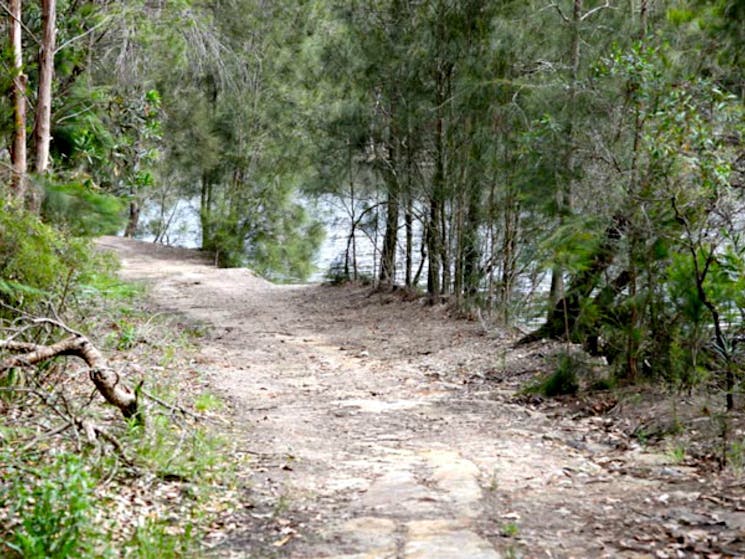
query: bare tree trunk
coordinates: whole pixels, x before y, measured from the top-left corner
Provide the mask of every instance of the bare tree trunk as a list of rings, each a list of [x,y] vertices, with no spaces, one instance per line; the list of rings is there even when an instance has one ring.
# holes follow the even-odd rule
[[[439,238],[438,225],[439,210],[437,193],[435,194],[430,202],[430,209],[429,222],[426,227],[426,234],[428,261],[428,277],[427,286],[430,304],[439,303],[441,299],[440,292],[440,253],[438,245]]]
[[[441,283],[441,294],[446,295],[451,292],[451,274],[449,242],[449,226],[447,218],[447,210],[444,198],[444,189],[443,191],[440,206],[439,228],[440,236],[439,246],[441,253],[442,278]]]
[[[200,211],[201,239],[201,248],[211,250],[214,248],[212,235],[213,231],[212,217],[211,213],[212,189],[211,179],[206,171],[202,175],[200,195]]]
[[[589,267],[578,273],[573,277],[566,290],[566,294],[555,303],[554,307],[550,310],[547,321],[535,331],[524,336],[518,343],[520,345],[547,338],[560,339],[567,339],[579,343],[585,342],[588,336],[587,331],[578,332],[575,327],[582,311],[582,302],[590,296],[606,271],[612,265],[619,248],[619,241],[628,228],[628,222],[625,216],[617,215],[605,230],[602,242],[591,259]],[[628,285],[628,275],[624,274],[623,284],[619,284],[619,290]],[[598,331],[592,331],[589,336],[596,336]],[[585,326],[585,330],[594,326]]]
[[[140,211],[140,207],[138,201],[134,199],[130,201],[129,208],[129,215],[127,224],[124,235],[125,237],[134,238],[139,222]]]
[[[38,96],[36,108],[35,139],[35,172],[42,175],[48,170],[51,135],[51,114],[52,84],[54,72],[54,61],[56,22],[56,0],[42,0],[42,22],[43,32],[39,58],[39,75]]]
[[[576,112],[575,108],[577,94],[580,59],[580,23],[582,19],[582,0],[573,0],[572,20],[567,20],[567,24],[571,26],[570,61],[571,72],[569,85],[567,105],[568,110],[566,132],[566,150],[564,156],[564,169],[568,176],[561,181],[562,187],[558,195],[559,217],[559,224],[563,225],[572,208],[572,195],[575,171],[575,124]],[[560,266],[553,266],[549,299],[549,320],[555,305],[564,295],[563,271]]]
[[[26,143],[26,100],[25,93],[27,82],[27,77],[23,71],[22,47],[21,10],[21,0],[10,0],[9,4],[10,22],[10,38],[14,75],[13,82],[14,124],[14,132],[12,150],[12,162],[13,172],[11,184],[11,196],[25,204],[26,188],[27,158]]]
[[[381,256],[380,278],[381,286],[386,287],[391,287],[395,282],[395,269],[398,225],[399,211],[398,188],[393,179],[388,187],[386,206],[386,223]]]
[[[478,227],[482,220],[482,211],[480,207],[481,197],[478,184],[472,184],[469,186],[467,214],[464,227],[463,238],[463,252],[462,257],[463,261],[462,265],[463,271],[463,286],[464,294],[469,298],[474,297],[478,292],[479,283],[481,279],[481,273],[479,265],[481,254],[478,243],[479,237]]]
[[[464,231],[466,204],[464,200],[466,195],[466,186],[462,180],[460,190],[456,193],[454,202],[455,206],[452,219],[453,223],[451,236],[454,240],[453,245],[454,254],[453,259],[454,264],[453,291],[455,295],[458,306],[462,305],[464,292],[464,273],[463,268],[465,248],[464,237]]]
[[[648,0],[641,0],[640,9],[639,19],[640,27],[640,32],[642,39],[647,33],[648,8]]]
[[[406,244],[405,271],[405,283],[406,287],[413,287],[412,269],[413,267],[413,203],[410,189],[406,196],[405,217],[404,215]]]
[[[413,205],[412,182],[413,173],[412,136],[410,128],[407,135],[406,147],[407,151],[406,155],[407,159],[406,166],[406,185],[404,217],[406,246],[405,247],[405,286],[411,288],[414,284],[412,276],[413,266]]]
[[[519,222],[519,202],[512,186],[508,186],[504,206],[504,231],[502,249],[502,259],[500,289],[500,305],[505,325],[511,321],[510,309],[517,272],[517,246]]]

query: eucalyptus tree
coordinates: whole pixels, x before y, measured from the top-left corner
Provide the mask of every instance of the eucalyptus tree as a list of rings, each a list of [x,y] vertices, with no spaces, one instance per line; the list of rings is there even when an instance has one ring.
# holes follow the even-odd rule
[[[12,196],[23,204],[26,193],[27,156],[26,137],[26,94],[27,76],[24,70],[24,66],[22,42],[22,0],[11,0],[8,7],[9,30],[11,49],[11,69],[13,76],[12,88],[13,100],[13,118],[11,158],[12,168],[11,191]]]
[[[35,171],[39,176],[47,171],[49,164],[49,150],[51,139],[51,120],[52,86],[54,71],[54,57],[56,45],[56,0],[41,0],[42,33],[39,57],[39,78],[36,111],[36,122],[34,130],[35,148]],[[38,199],[34,205],[38,207]]]

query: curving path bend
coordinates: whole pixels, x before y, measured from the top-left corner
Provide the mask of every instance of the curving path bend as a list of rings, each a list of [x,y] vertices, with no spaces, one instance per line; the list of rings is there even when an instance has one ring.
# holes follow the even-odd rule
[[[358,287],[274,286],[247,270],[216,269],[194,252],[106,236],[99,244],[120,254],[123,277],[149,282],[149,297],[158,308],[207,324],[210,332],[201,349],[199,362],[214,387],[231,397],[236,411],[233,431],[241,452],[253,457],[247,473],[251,485],[240,529],[215,547],[217,556],[358,559],[497,559],[501,557],[664,557],[651,553],[655,525],[662,524],[664,510],[695,504],[701,489],[683,484],[672,488],[653,476],[636,477],[630,473],[665,468],[664,458],[619,443],[602,418],[563,421],[511,402],[513,372],[528,369],[535,356],[513,350],[506,335],[485,332],[479,323],[447,318],[445,309],[433,309]],[[635,537],[650,532],[650,541]],[[588,440],[586,430],[600,434]]]

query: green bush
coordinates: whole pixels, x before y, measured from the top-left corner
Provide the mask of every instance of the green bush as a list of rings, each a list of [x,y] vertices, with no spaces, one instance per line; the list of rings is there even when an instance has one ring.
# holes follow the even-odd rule
[[[87,241],[67,237],[52,227],[41,222],[37,216],[11,206],[0,207],[0,300],[10,306],[29,310],[34,304],[44,300],[51,300],[58,304],[68,295],[78,274],[92,263]]]
[[[557,362],[555,370],[527,387],[525,391],[529,393],[534,393],[541,394],[547,397],[552,397],[563,395],[575,394],[579,389],[578,373],[586,366],[578,356],[568,353],[560,353],[557,358]]]
[[[67,184],[52,184],[45,187],[46,194],[42,209],[42,214],[45,220],[60,226],[64,225],[74,236],[95,236],[107,234],[115,234],[122,228],[124,221],[124,203],[117,197],[96,190],[82,183],[71,183]]]
[[[68,454],[60,454],[48,465],[41,467],[35,482],[30,482],[28,476],[19,476],[0,493],[0,507],[10,506],[11,521],[18,524],[2,540],[0,548],[10,555],[27,559],[62,559],[87,555],[89,536],[92,531],[90,522],[93,500],[93,483],[79,456]]]

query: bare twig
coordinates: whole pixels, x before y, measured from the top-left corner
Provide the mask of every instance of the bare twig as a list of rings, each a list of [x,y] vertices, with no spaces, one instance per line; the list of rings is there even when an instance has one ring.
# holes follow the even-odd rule
[[[46,432],[37,436],[22,447],[18,451],[19,454],[23,454],[38,444],[41,440],[55,436],[64,432],[74,425],[68,421],[67,422],[50,432]]]
[[[122,445],[116,438],[94,423],[88,420],[76,420],[76,426],[85,433],[89,443],[94,444],[99,437],[111,445],[122,462],[128,466],[132,467],[135,465],[134,461],[127,456]]]
[[[210,419],[209,417],[195,413],[179,405],[169,403],[157,397],[146,390],[142,389],[141,388],[140,393],[161,406],[174,412],[177,412],[200,421],[206,421]]]
[[[580,17],[580,21],[583,21],[598,12],[605,9],[614,9],[616,8],[610,5],[608,0],[604,5],[598,6],[592,9],[588,10],[585,14]]]
[[[552,4],[547,7],[550,8],[554,7],[559,14],[562,19],[565,23],[569,23],[570,19],[565,15],[558,4],[554,3],[552,3]]]
[[[34,34],[26,25],[23,21],[16,19],[14,15],[5,2],[0,2],[0,8],[7,13],[7,15],[18,22],[37,45],[41,45],[41,42]]]

